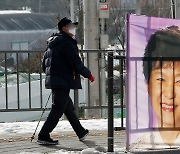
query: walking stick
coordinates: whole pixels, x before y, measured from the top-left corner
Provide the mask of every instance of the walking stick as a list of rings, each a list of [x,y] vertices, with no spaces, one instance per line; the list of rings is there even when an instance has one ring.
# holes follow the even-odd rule
[[[52,93],[53,92],[51,92],[48,98],[45,106],[43,110],[40,118],[37,125],[35,130],[31,138],[31,143],[33,140],[35,135],[40,122],[45,111],[49,101],[50,97]]]

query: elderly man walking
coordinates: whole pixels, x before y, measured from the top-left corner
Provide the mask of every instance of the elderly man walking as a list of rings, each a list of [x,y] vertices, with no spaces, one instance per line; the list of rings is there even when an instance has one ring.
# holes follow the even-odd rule
[[[91,73],[89,69],[85,67],[79,56],[78,51],[77,42],[74,38],[76,31],[76,25],[79,23],[73,23],[70,19],[66,18],[61,19],[58,25],[59,32],[48,39],[48,49],[44,55],[42,64],[42,68],[46,75],[45,84],[46,89],[52,89],[53,101],[52,107],[50,112],[46,120],[39,133],[37,142],[40,144],[51,144],[55,145],[58,144],[58,140],[54,140],[50,137],[50,133],[51,133],[58,123],[59,119],[65,114],[70,123],[72,127],[76,133],[80,141],[86,140],[85,139],[89,132],[89,131],[82,126],[74,111],[73,103],[69,95],[71,89],[80,89],[82,88],[81,84],[80,75],[90,80],[90,82],[94,82],[95,78]]]

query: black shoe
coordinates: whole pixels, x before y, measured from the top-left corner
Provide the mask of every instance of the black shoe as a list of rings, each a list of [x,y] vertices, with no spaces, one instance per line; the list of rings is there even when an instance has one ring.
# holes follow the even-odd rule
[[[55,145],[59,144],[59,141],[58,140],[54,140],[50,138],[50,135],[46,135],[48,136],[39,136],[37,142],[38,144],[43,145]]]
[[[80,136],[79,137],[79,141],[84,141],[89,133],[89,131],[90,130],[86,129],[84,135]]]

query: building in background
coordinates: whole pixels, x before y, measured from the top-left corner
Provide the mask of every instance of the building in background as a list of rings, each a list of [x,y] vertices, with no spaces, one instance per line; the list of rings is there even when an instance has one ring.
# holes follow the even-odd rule
[[[41,14],[28,13],[26,10],[25,14],[23,11],[0,11],[0,45],[0,49],[1,51],[14,50],[44,50],[46,47],[46,41],[49,36],[53,34],[52,33],[56,32],[57,19],[55,15]]]

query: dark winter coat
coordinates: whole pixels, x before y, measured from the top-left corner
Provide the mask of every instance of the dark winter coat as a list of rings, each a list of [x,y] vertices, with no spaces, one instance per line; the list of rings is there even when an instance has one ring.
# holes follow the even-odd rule
[[[43,58],[42,67],[42,68],[46,75],[45,83],[45,87],[48,89],[62,88],[71,89],[80,89],[82,88],[81,84],[80,75],[81,75],[86,78],[88,78],[91,74],[90,70],[84,66],[84,65],[79,56],[77,44],[77,41],[72,38],[64,32],[62,32],[56,34],[48,39],[48,49],[45,53]]]

